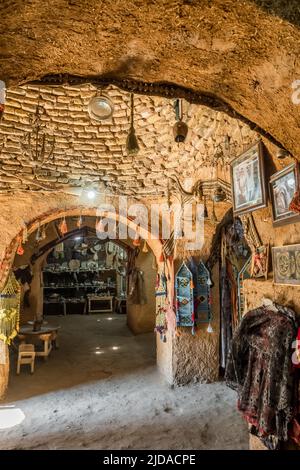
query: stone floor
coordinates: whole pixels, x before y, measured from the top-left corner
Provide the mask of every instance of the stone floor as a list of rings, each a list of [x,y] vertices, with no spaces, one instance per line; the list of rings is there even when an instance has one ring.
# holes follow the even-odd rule
[[[26,415],[21,424],[0,431],[0,449],[248,449],[248,438],[246,426],[236,409],[236,395],[222,383],[208,384],[196,384],[173,389],[164,383],[157,373],[155,365],[155,343],[153,334],[133,336],[126,326],[126,316],[101,314],[88,316],[72,315],[65,317],[48,317],[49,322],[61,325],[60,349],[52,352],[47,362],[38,357],[35,374],[31,376],[25,365],[20,376],[15,376],[15,361],[6,399],[0,410],[0,429],[1,423],[1,411],[21,410]]]

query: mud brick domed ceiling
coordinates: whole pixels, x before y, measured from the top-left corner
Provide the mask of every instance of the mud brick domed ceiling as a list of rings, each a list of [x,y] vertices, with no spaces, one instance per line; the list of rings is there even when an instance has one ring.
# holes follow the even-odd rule
[[[112,120],[99,122],[90,118],[88,111],[88,103],[97,92],[96,88],[90,85],[78,87],[58,87],[25,85],[8,90],[5,112],[0,127],[0,192],[12,190],[39,190],[102,184],[112,192],[117,193],[145,196],[165,194],[167,177],[175,174],[182,182],[189,177],[209,180],[212,176],[216,177],[216,164],[222,173],[217,176],[224,178],[224,170],[228,169],[228,162],[253,141],[257,140],[257,135],[245,125],[221,112],[218,112],[206,107],[183,102],[183,117],[189,128],[186,142],[178,144],[174,141],[173,128],[176,119],[174,109],[174,100],[158,97],[150,97],[143,95],[135,95],[134,103],[135,115],[134,121],[140,149],[137,155],[129,156],[126,151],[126,140],[130,125],[130,95],[111,85],[105,91],[115,105]],[[42,130],[47,135],[46,142],[55,139],[53,155],[37,166],[30,160],[23,144],[26,134],[33,129],[31,121],[39,103],[41,111]],[[225,141],[225,136],[229,136],[229,147]],[[209,166],[215,164],[214,175]],[[34,147],[34,133],[32,137]]]
[[[150,83],[167,82],[195,91],[224,103],[272,136],[295,156],[299,155],[300,145],[298,134],[300,110],[291,100],[291,84],[300,77],[299,56],[300,34],[300,6],[298,0],[246,0],[239,2],[232,0],[212,0],[136,1],[58,0],[47,2],[39,0],[4,0],[1,4],[0,46],[1,78],[7,82],[8,87],[38,79],[48,74],[59,74],[66,73],[81,76],[107,77],[120,80],[128,78]]]

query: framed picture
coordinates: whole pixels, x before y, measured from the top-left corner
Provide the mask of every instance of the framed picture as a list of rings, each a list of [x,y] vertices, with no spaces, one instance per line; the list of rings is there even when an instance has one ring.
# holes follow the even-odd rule
[[[299,174],[298,165],[293,163],[270,177],[270,198],[272,202],[273,224],[274,226],[278,226],[290,223],[300,222],[300,215],[297,214],[289,210],[289,205],[298,187]]]
[[[234,215],[239,215],[256,210],[267,206],[267,196],[265,182],[263,155],[263,145],[261,141],[259,141],[244,152],[231,163],[231,177],[232,191],[233,209]]]
[[[266,280],[268,275],[269,259],[269,247],[268,243],[267,245],[258,246],[252,256],[251,263],[251,277],[255,278],[264,277],[265,277]]]
[[[272,256],[274,276],[274,284],[295,285],[300,285],[300,243],[295,245],[290,245],[272,248]]]

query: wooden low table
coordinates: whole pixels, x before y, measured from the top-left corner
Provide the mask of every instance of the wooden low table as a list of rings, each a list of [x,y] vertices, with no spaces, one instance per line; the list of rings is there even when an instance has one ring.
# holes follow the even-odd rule
[[[43,351],[37,351],[35,355],[43,357],[47,359],[52,349],[52,338],[55,334],[55,340],[57,345],[57,337],[60,326],[56,326],[48,324],[46,326],[44,323],[38,331],[33,331],[33,326],[25,325],[21,327],[18,334],[21,336],[26,337],[24,343],[31,342],[27,340],[31,338],[39,339],[44,342],[44,347]]]

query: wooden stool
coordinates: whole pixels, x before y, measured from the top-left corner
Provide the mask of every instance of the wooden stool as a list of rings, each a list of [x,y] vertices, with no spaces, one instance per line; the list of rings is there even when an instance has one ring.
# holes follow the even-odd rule
[[[55,349],[58,349],[59,348],[58,333],[59,332],[56,331],[52,332],[51,339],[52,345],[54,345]]]
[[[26,336],[21,334],[17,334],[19,335],[17,336],[20,342],[20,344],[25,344],[26,342]]]
[[[44,343],[44,347],[43,351],[40,351],[36,352],[36,356],[39,356],[44,357],[45,361],[46,360],[52,349],[51,339],[52,335],[52,333],[48,333],[46,334],[40,334],[39,337]]]
[[[17,372],[18,376],[20,373],[20,368],[22,364],[30,364],[31,368],[31,374],[35,373],[34,372],[34,368],[35,356],[36,354],[34,350],[34,345],[32,344],[20,344],[18,353]]]

